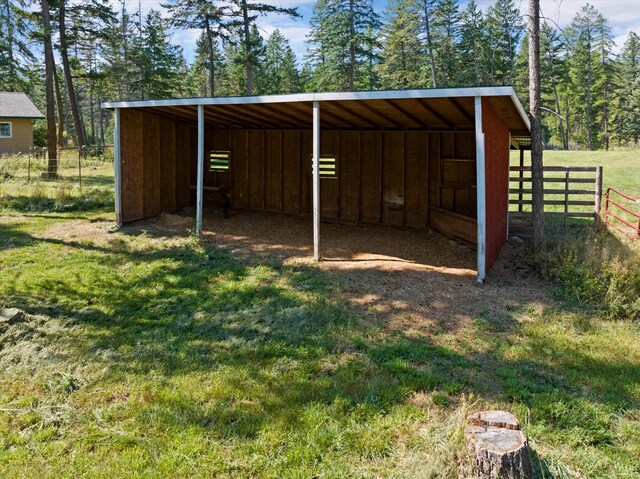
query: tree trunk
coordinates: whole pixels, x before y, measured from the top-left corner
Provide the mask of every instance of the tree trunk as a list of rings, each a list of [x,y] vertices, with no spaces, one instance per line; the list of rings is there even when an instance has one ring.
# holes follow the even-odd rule
[[[592,77],[592,69],[591,46],[591,34],[589,31],[588,36],[588,52],[589,50],[588,59],[587,86],[586,90],[585,121],[586,135],[587,149],[592,151],[591,124],[591,99]]]
[[[423,6],[425,21],[425,27],[427,43],[427,49],[429,57],[431,73],[432,81],[432,87],[435,88],[437,87],[437,78],[436,71],[435,60],[433,52],[433,47],[431,35],[431,30],[429,18],[429,0],[423,0]]]
[[[532,477],[532,468],[527,439],[521,430],[517,419],[509,413],[502,411],[485,411],[477,414],[469,418],[469,424],[466,429],[467,448],[471,459],[471,471],[464,471],[464,477],[471,477],[479,479],[528,479]]]
[[[250,39],[250,30],[247,1],[243,0],[242,3],[243,27],[244,31],[245,55],[246,54],[245,63],[247,82],[247,95],[251,96],[253,93],[253,63]]]
[[[47,128],[48,164],[48,170],[46,176],[54,179],[57,175],[57,154],[56,135],[55,112],[54,83],[54,71],[55,67],[51,37],[51,21],[49,4],[48,0],[41,0],[42,14],[42,22],[44,33],[43,37],[45,60],[45,86],[46,106]]]
[[[14,20],[11,15],[11,9],[9,0],[6,0],[6,14],[7,36],[7,44],[6,44],[8,63],[9,91],[14,91],[17,89],[14,59],[13,46],[14,41],[13,34],[13,24]]]
[[[531,149],[532,184],[532,214],[534,246],[538,251],[542,246],[545,234],[544,215],[543,154],[541,112],[540,58],[540,0],[529,0],[529,63],[530,113],[532,144]]]
[[[59,78],[56,67],[53,71],[54,79],[55,92],[57,111],[58,126],[57,131],[57,141],[58,147],[64,147],[64,108],[62,96],[60,88]]]
[[[353,11],[354,7],[353,0],[349,0],[349,11],[350,15],[349,22],[349,32],[350,36],[349,45],[349,57],[348,80],[348,85],[347,87],[348,91],[355,91],[355,80],[356,60],[356,56],[354,40],[355,34],[354,17],[354,13]]]
[[[69,101],[70,107],[72,114],[76,139],[76,146],[81,149],[86,143],[84,128],[81,119],[78,105],[73,83],[71,71],[68,58],[65,18],[66,14],[64,2],[61,2],[59,10],[59,25],[60,47],[60,51]]]
[[[214,51],[213,34],[210,25],[209,18],[208,15],[205,19],[205,27],[207,39],[208,46],[209,74],[209,82],[210,96],[213,97],[215,96],[215,64]]]

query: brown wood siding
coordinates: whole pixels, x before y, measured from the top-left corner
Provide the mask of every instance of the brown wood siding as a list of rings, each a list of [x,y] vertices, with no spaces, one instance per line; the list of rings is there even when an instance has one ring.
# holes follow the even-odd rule
[[[33,146],[33,123],[31,119],[17,118],[1,118],[0,123],[11,122],[12,134],[12,138],[6,138],[0,137],[0,153],[13,153],[28,152]]]
[[[120,113],[121,121],[121,148],[122,218],[125,222],[177,211],[191,204],[190,182],[192,158],[196,156],[191,144],[195,135],[192,128],[180,122],[153,114],[133,109],[122,109]]]

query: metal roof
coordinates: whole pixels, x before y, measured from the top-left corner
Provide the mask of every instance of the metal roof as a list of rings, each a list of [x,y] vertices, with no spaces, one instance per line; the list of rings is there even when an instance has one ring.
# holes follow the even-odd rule
[[[44,118],[43,114],[38,110],[25,93],[19,92],[0,92],[0,118],[24,118],[37,119]]]
[[[323,128],[350,129],[389,129],[446,130],[444,131],[474,129],[474,97],[489,97],[493,107],[504,120],[512,133],[527,137],[530,133],[529,119],[512,87],[475,87],[471,88],[456,88],[345,92],[308,93],[260,96],[200,98],[117,102],[104,102],[102,108],[137,108],[153,113],[173,117],[195,125],[197,117],[197,106],[204,105],[205,122],[215,128],[310,129],[312,124],[312,106],[314,101],[321,102],[321,120]]]

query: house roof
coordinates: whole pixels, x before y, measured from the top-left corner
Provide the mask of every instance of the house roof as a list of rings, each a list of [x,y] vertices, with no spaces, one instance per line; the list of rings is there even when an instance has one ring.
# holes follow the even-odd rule
[[[43,114],[38,110],[25,93],[19,92],[0,92],[0,118],[24,118],[37,119],[44,118]]]
[[[346,92],[306,93],[282,95],[179,99],[103,103],[102,108],[136,108],[182,120],[195,125],[197,118],[197,106],[204,106],[205,122],[215,128],[308,129],[312,128],[312,106],[315,101],[320,102],[322,128],[341,129],[374,129],[403,130],[412,129],[437,131],[474,130],[474,97],[489,97],[493,107],[504,120],[512,134],[530,136],[530,126],[528,117],[512,87],[476,87],[472,88],[455,88]]]

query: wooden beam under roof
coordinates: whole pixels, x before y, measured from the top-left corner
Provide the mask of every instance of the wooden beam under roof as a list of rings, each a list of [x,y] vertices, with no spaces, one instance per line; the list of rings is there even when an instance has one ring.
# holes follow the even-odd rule
[[[475,120],[472,114],[471,114],[465,109],[464,108],[457,99],[453,97],[449,97],[448,99],[454,106],[470,123],[474,123]]]
[[[394,101],[390,100],[386,100],[384,101],[397,111],[418,125],[428,130],[428,126],[425,123],[415,116],[398,105]]]
[[[366,123],[370,126],[375,128],[377,125],[366,117],[345,106],[339,102],[326,102],[333,107],[345,112]]]
[[[264,110],[271,112],[274,116],[279,117],[275,121],[283,122],[290,128],[295,127],[299,127],[299,124],[291,121],[291,118],[273,108],[268,105],[260,105],[259,107],[255,105],[243,105],[242,108],[247,108],[251,111],[253,111],[257,114],[264,114]]]
[[[289,107],[289,108],[305,115],[309,115],[309,117],[313,118],[313,107],[312,105],[308,112],[304,110],[302,105],[306,105],[303,103],[290,103],[286,105]],[[340,129],[339,127],[332,123],[325,120],[324,115],[320,115],[320,123],[324,123],[330,127],[328,128]]]
[[[372,113],[398,128],[402,129],[403,125],[400,124],[382,112],[381,112],[370,105],[365,101],[363,101],[359,104],[363,107]]]
[[[450,128],[453,128],[453,124],[430,105],[422,98],[416,98],[416,101],[426,110],[432,115],[444,124]]]
[[[251,112],[246,105],[239,109],[243,111],[238,111],[239,106],[229,105],[224,105],[223,107],[217,106],[216,111],[224,113],[240,119],[242,121],[247,118],[255,124],[262,126],[262,127],[267,126],[271,128],[275,128],[281,126],[266,119],[262,116]]]

